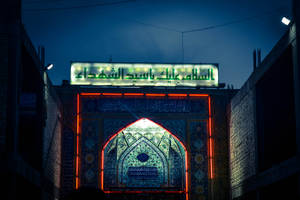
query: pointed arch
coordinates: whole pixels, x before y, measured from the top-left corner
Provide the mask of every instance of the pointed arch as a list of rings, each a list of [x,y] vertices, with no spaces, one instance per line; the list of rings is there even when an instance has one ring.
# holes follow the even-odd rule
[[[184,178],[184,190],[178,191],[166,191],[168,192],[181,193],[185,193],[187,197],[188,193],[188,186],[189,188],[188,179],[188,169],[189,171],[188,162],[188,157],[187,150],[185,146],[181,140],[175,135],[173,134],[168,130],[159,124],[154,122],[151,120],[147,118],[142,118],[126,126],[120,130],[108,139],[103,146],[101,153],[101,158],[100,181],[100,187],[104,192],[109,193],[118,192],[120,191],[105,191],[104,188],[104,161],[105,157],[104,152],[109,143],[125,130],[133,125],[143,121],[151,123],[165,131],[165,133],[166,133],[179,143],[182,148],[184,151],[184,159],[183,163],[184,167],[184,174],[183,172]],[[149,146],[153,146],[153,144],[148,143]],[[141,139],[145,142],[147,140],[143,139]],[[123,154],[124,157],[127,154]],[[148,191],[146,192],[150,192],[152,191]],[[130,191],[133,192],[135,191]]]

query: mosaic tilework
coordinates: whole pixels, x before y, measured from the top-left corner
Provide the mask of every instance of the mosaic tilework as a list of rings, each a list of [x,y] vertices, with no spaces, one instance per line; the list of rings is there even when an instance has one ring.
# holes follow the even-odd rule
[[[96,187],[97,185],[98,173],[98,169],[99,155],[98,157],[99,149],[99,121],[97,120],[82,120],[82,124],[81,149],[81,185],[87,186],[91,186]]]
[[[185,169],[184,164],[184,151],[179,142],[171,137],[164,134],[152,134],[147,132],[143,135],[137,132],[135,133],[131,131],[122,135],[123,139],[118,136],[108,144],[105,150],[105,156],[110,159],[105,159],[105,171],[104,175],[105,187],[117,188],[132,187],[149,187],[166,186],[167,181],[170,187],[184,188]],[[111,99],[105,98],[88,98],[82,97],[82,113],[106,113],[110,112],[123,113],[129,112],[138,113],[153,113],[198,113],[204,116],[207,114],[207,99],[187,100],[189,99],[135,99],[115,98]],[[102,133],[104,142],[108,140],[111,136],[129,124],[137,120],[133,117],[126,119],[112,119],[104,118],[102,122],[103,127],[99,128],[99,121],[95,120],[83,120],[82,129],[82,151],[81,184],[97,186],[98,180],[97,174],[99,169],[98,162],[99,162],[98,153],[100,147],[98,133]],[[199,199],[207,197],[208,190],[207,175],[207,122],[190,122],[189,127],[192,139],[190,140],[191,170],[191,197]],[[181,140],[187,146],[186,129],[187,125],[185,120],[173,120],[175,119],[161,120],[155,119],[154,121],[164,127]],[[136,158],[142,153],[141,149],[147,149],[148,160],[143,162]],[[140,179],[136,177],[138,173],[148,173],[143,184]],[[125,170],[119,177],[115,171],[119,171],[120,159],[124,161],[121,168]],[[170,173],[168,182],[164,177],[166,177],[164,169],[166,165]],[[149,180],[156,176],[157,169],[157,180]],[[90,134],[91,127],[96,134]],[[127,150],[127,157],[121,155]],[[160,165],[155,164],[154,160],[159,161]],[[134,145],[137,148],[126,149]],[[166,162],[162,157],[163,153]],[[162,163],[166,163],[164,167]],[[161,154],[156,152],[163,152]]]
[[[146,120],[140,120],[128,127],[112,140],[108,144],[104,152],[105,157],[104,170],[105,188],[118,187],[144,187],[142,188],[176,187],[183,190],[184,186],[184,163],[185,157],[184,150],[180,143],[171,135],[162,128],[149,120],[145,119]],[[143,158],[138,158],[142,156]]]
[[[103,135],[104,141],[107,141],[112,135],[116,133],[123,128],[128,125],[132,123],[138,119],[131,118],[133,119],[108,119],[108,118],[103,120]]]
[[[185,144],[186,144],[186,124],[185,120],[169,120],[171,119],[165,120],[155,119],[155,122],[159,124],[165,128],[177,137],[181,141]]]
[[[194,199],[202,199],[208,196],[208,173],[207,150],[207,121],[197,121],[199,122],[194,121],[190,122],[190,123],[191,138],[190,142],[191,156],[191,164],[190,162],[191,170],[191,198]]]
[[[128,187],[160,187],[160,185],[166,184],[166,179],[168,174],[166,157],[157,148],[157,147],[150,142],[146,138],[142,137],[133,145],[124,152],[120,158],[119,165],[119,180],[121,184],[125,184]],[[149,157],[149,158],[146,162],[142,162],[137,159],[137,156],[142,153],[146,153]],[[140,171],[140,174],[136,173],[136,176],[128,176],[129,168],[134,168],[138,171]],[[156,176],[153,175],[150,170],[144,170],[138,169],[142,167],[153,168],[158,172]]]
[[[178,156],[179,154],[173,150],[173,148],[170,149],[169,167],[171,173],[170,174],[170,181],[169,183],[171,187],[176,187],[181,188],[184,183],[184,172],[185,168],[182,162],[182,160],[181,156]]]
[[[195,100],[185,99],[170,99],[166,98],[160,99],[152,99],[144,98],[138,99],[116,98],[106,98],[97,97],[93,98],[82,98],[82,107],[85,112],[99,112],[103,113],[112,112],[124,113],[128,112],[139,113],[203,113],[207,113],[207,98],[203,98]]]

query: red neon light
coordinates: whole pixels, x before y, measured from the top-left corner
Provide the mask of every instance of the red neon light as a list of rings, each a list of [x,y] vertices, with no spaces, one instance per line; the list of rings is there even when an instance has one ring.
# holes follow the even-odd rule
[[[166,193],[181,194],[185,192],[186,191],[104,191],[104,192],[109,194],[112,193],[124,193],[128,194],[132,193],[136,194],[137,193],[153,193],[151,194],[156,193]]]
[[[101,93],[82,93],[79,95],[84,96],[88,96],[97,95],[101,95]]]
[[[213,151],[212,136],[212,126],[211,111],[211,98],[209,95],[208,99],[209,111],[209,154],[210,170],[210,177],[212,180],[213,176]]]
[[[210,95],[206,94],[189,94],[190,97],[207,97]]]
[[[79,156],[77,153],[76,158],[77,167],[79,164]],[[76,177],[80,177],[78,176],[79,174],[79,169],[80,168],[76,167]]]
[[[125,96],[144,96],[144,93],[124,93]]]
[[[107,96],[122,96],[122,93],[102,93],[102,95]]]
[[[76,137],[76,142],[77,140],[76,144],[77,142],[76,146],[76,149],[79,149],[79,141],[80,139],[78,134]],[[77,156],[79,156],[78,150],[76,153],[77,153]]]
[[[75,185],[75,189],[78,189],[79,187],[79,141],[80,137],[79,139],[80,125],[80,115],[79,117],[80,109],[80,96],[81,95],[77,94],[77,114],[76,116],[77,120],[76,137],[76,174]]]
[[[157,94],[151,93],[147,93],[146,96],[157,97],[162,97],[167,95],[165,94]]]
[[[77,116],[77,125],[76,134],[80,133],[79,132],[79,94],[77,94],[77,113],[76,118]]]
[[[213,153],[212,134],[212,130],[211,107],[211,99],[209,95],[207,94],[189,94],[190,97],[208,97],[209,113],[209,121],[208,125],[209,133],[209,153],[210,159],[209,157],[210,169],[210,178],[213,178]],[[77,94],[77,143],[76,166],[76,189],[78,189],[79,185],[79,164],[80,160],[79,153],[79,142],[80,126],[79,121],[80,123],[80,117],[79,113],[80,109],[79,94]],[[101,186],[100,186],[103,191],[107,193],[111,193],[120,192],[118,191],[104,191],[104,155],[104,150],[109,142],[117,135],[129,126],[138,121],[142,119],[140,119],[130,124],[113,135],[105,144],[101,152]],[[188,169],[189,171],[188,164],[188,158],[187,151],[185,147],[181,141],[174,135],[166,129],[160,125],[154,122],[154,123],[163,128],[170,134],[177,139],[184,148],[186,160],[185,159],[186,173],[186,179],[185,177],[186,187],[184,192],[186,195],[186,200],[188,200]],[[155,97],[163,97],[167,95],[165,94],[161,94],[147,93],[146,96]],[[104,96],[122,96],[122,93],[103,93]],[[141,96],[145,94],[141,93],[126,93],[123,95],[130,96]],[[81,93],[81,95],[87,96],[96,95],[101,95],[101,93]],[[127,193],[130,192],[134,193],[139,192],[147,193],[147,192],[151,193],[153,191],[123,191]],[[186,94],[168,94],[168,96],[182,96],[186,97],[188,95]],[[172,193],[179,193],[183,191],[163,191],[161,192]],[[146,118],[141,118],[144,119]],[[162,191],[157,191],[160,192]]]
[[[186,97],[188,95],[186,94],[168,94],[168,96],[173,97]]]
[[[76,177],[76,183],[75,188],[78,189],[79,187],[79,177]]]
[[[102,157],[101,158],[101,189],[106,193],[113,193],[117,191],[105,191],[104,188],[103,183],[104,185],[104,150],[110,141],[113,139],[120,133],[125,129],[135,123],[139,121],[148,118],[140,118],[140,119],[134,122],[133,122],[120,130],[111,137],[105,144],[102,149],[101,153]],[[159,124],[148,119],[150,121],[157,125],[165,130],[175,138],[181,144],[184,149],[185,153],[185,169],[186,167],[185,176],[186,174],[185,183],[186,181],[185,186],[186,200],[188,200],[188,195],[187,197],[188,189],[188,172],[189,168],[188,167],[188,163],[187,159],[188,159],[187,151],[185,146],[179,139],[179,138],[163,127]],[[124,191],[124,193],[127,193],[129,192],[133,193],[144,192],[146,191]],[[152,191],[147,191],[150,192],[154,192]],[[175,191],[170,191],[173,192]],[[179,192],[181,191],[176,191]]]
[[[101,175],[101,186],[100,187],[103,192],[104,190],[104,172],[103,174],[104,166],[104,150],[107,144],[106,144],[104,148],[102,149],[101,154],[101,170],[100,168],[101,172],[100,171]],[[110,141],[109,139],[108,143]]]

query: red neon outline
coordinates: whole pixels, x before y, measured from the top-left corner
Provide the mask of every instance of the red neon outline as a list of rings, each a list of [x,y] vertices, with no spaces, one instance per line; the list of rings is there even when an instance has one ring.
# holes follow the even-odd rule
[[[169,97],[187,97],[187,94],[168,94]]]
[[[132,193],[130,194],[135,193],[133,194],[138,193],[166,193],[181,194],[185,192],[183,191],[106,191],[105,193],[111,194],[112,193],[121,193],[128,194]]]
[[[212,121],[211,117],[212,119],[211,112],[211,98],[209,95],[208,99],[209,111],[209,124],[208,122],[209,130],[209,155],[210,171],[210,177],[212,180],[213,176],[213,153],[212,136]]]
[[[106,193],[119,193],[119,191],[105,191],[104,188],[103,183],[104,185],[104,151],[109,142],[113,139],[124,130],[133,124],[141,120],[146,119],[152,122],[165,130],[170,134],[178,141],[179,141],[183,148],[184,148],[185,154],[185,170],[186,168],[185,175],[185,186],[186,200],[188,200],[188,186],[189,188],[188,179],[188,173],[189,169],[188,164],[188,154],[185,145],[180,141],[178,137],[173,134],[168,130],[155,122],[147,118],[141,118],[131,123],[120,130],[108,139],[108,140],[103,147],[101,153],[101,171],[100,169],[101,177],[101,190]],[[130,191],[130,193],[135,193],[144,192],[146,191]],[[163,193],[165,191],[148,191],[148,193],[155,192],[161,192]],[[123,193],[127,193],[129,191],[122,191]],[[179,192],[184,192],[182,191],[176,191]],[[175,191],[171,191],[169,192],[173,192]]]
[[[79,95],[84,96],[92,96],[101,95],[101,93],[82,93]]]
[[[124,93],[124,96],[144,96],[144,93]]]
[[[102,95],[107,96],[122,96],[122,93],[102,93]]]
[[[155,96],[156,97],[163,97],[167,95],[165,94],[151,93],[147,93],[144,95],[153,97]]]
[[[189,94],[190,97],[209,97],[209,95],[207,94]]]
[[[210,177],[212,180],[213,176],[213,160],[212,162],[213,156],[212,134],[212,127],[211,106],[211,99],[210,95],[206,94],[188,94],[189,97],[208,97],[209,113],[209,120],[208,124],[209,136],[209,149]],[[77,94],[77,133],[78,137],[77,142],[77,153],[76,158],[78,158],[78,160],[76,163],[76,169],[78,173],[77,175],[76,173],[76,189],[78,189],[79,185],[79,164],[80,160],[79,155],[79,133],[80,127],[79,120],[80,122],[79,108],[80,110],[79,94]],[[132,124],[130,124],[111,137],[106,143],[103,148],[101,152],[101,188],[103,191],[103,185],[104,181],[103,178],[103,174],[104,164],[102,158],[104,158],[104,151],[103,151],[111,139],[112,139],[119,133],[126,128],[131,125]],[[188,200],[188,171],[188,167],[186,167],[186,186],[185,190],[186,196],[186,200]],[[188,156],[185,147],[178,138],[168,131],[166,132],[168,132],[176,138],[182,145],[184,147],[186,156],[185,165],[188,166]],[[167,95],[165,94],[160,94],[148,93],[144,95],[147,96],[154,96],[163,97]],[[103,95],[118,96],[122,96],[122,93],[103,93]],[[101,93],[81,93],[82,96],[97,95],[101,95]],[[170,193],[177,192],[182,192],[180,191],[166,191]],[[145,193],[146,191],[129,191],[131,192],[143,192]],[[118,191],[110,191],[113,192],[120,192]],[[160,192],[167,192],[165,191],[157,191]],[[158,123],[153,122],[156,124]],[[109,192],[108,190],[107,193]]]
[[[79,142],[80,136],[79,138],[80,126],[80,115],[79,117],[80,109],[80,96],[81,95],[77,94],[77,112],[76,119],[77,123],[76,132],[76,161],[75,166],[76,164],[76,170],[75,174],[76,172],[75,183],[75,189],[77,190],[79,187],[79,158],[80,160],[79,155]]]

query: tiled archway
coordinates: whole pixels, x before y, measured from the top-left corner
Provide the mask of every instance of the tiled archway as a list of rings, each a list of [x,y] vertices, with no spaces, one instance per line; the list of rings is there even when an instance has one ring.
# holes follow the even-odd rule
[[[109,192],[128,191],[132,192],[136,191],[161,191],[178,192],[182,193],[187,192],[188,180],[187,175],[187,154],[186,149],[180,140],[166,129],[152,121],[146,118],[142,118],[125,127],[114,135],[107,141],[102,150],[101,175],[101,186],[104,191]]]

